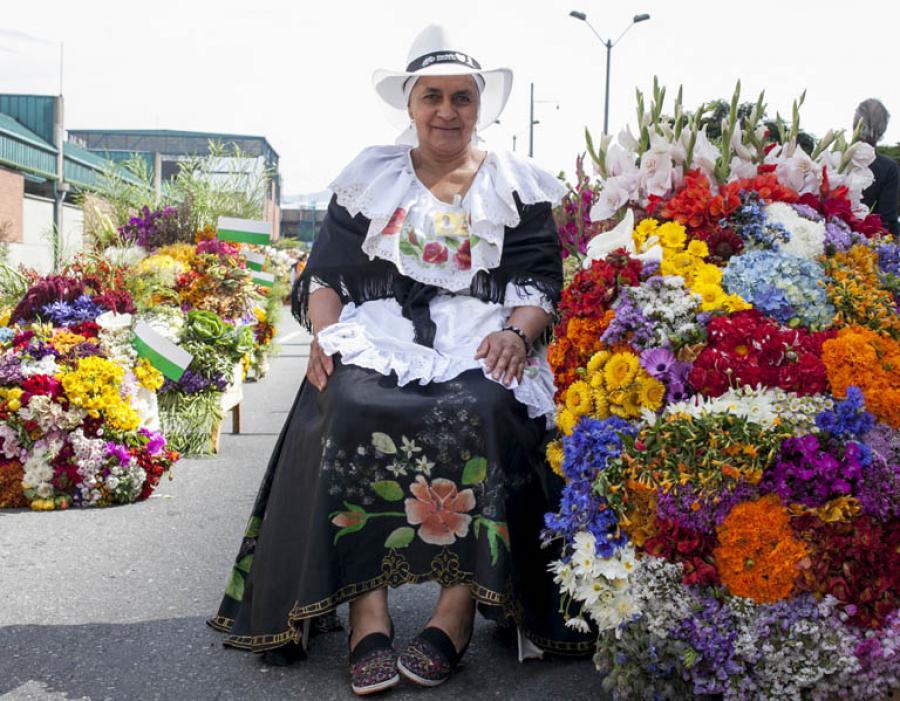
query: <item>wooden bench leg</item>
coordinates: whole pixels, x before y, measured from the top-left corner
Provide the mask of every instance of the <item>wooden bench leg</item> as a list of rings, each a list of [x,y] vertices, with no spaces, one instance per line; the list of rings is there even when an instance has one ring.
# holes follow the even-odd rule
[[[240,434],[240,405],[238,402],[232,409],[232,434]]]

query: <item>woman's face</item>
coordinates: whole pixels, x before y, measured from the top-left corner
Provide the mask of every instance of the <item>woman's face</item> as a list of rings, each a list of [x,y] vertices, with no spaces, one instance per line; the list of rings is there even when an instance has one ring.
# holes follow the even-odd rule
[[[417,81],[410,96],[409,113],[415,124],[419,143],[439,153],[453,154],[470,145],[478,117],[479,95],[473,76],[424,76]]]

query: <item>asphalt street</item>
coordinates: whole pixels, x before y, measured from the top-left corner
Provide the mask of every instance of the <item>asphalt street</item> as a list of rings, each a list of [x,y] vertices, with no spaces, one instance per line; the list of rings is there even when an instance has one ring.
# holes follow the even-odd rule
[[[260,656],[223,648],[220,635],[204,624],[215,611],[271,449],[305,371],[309,337],[292,320],[285,320],[280,331],[282,353],[273,362],[267,379],[244,386],[241,435],[230,435],[230,417],[226,417],[219,456],[181,461],[175,466],[172,481],[164,480],[151,499],[133,506],[60,512],[0,511],[0,699],[187,700],[238,699],[350,699],[345,633],[331,633],[315,638],[309,659],[287,668],[265,666]],[[518,663],[514,644],[500,635],[493,624],[480,618],[462,669],[446,685],[429,691],[404,685],[375,698],[396,701],[435,699],[601,699],[600,681],[590,662],[554,659]],[[435,585],[406,586],[391,593],[391,604],[399,642],[411,637],[426,620],[437,593]],[[338,612],[345,620],[346,606]]]

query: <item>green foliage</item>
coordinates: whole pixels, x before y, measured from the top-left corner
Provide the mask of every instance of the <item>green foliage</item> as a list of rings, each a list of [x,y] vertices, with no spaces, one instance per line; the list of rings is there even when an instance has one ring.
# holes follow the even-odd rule
[[[899,164],[900,164],[900,142],[891,146],[882,145],[876,148],[877,152],[890,158]]]

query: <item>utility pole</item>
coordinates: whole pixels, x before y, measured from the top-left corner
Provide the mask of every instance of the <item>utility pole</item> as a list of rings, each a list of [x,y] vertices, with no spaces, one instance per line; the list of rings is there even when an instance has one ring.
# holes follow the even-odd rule
[[[515,153],[516,149],[517,135],[513,134],[512,137],[512,149]]]
[[[529,143],[528,156],[533,157],[533,147],[534,125],[537,123],[534,118],[534,84],[533,81],[530,85],[530,105],[529,128]]]

